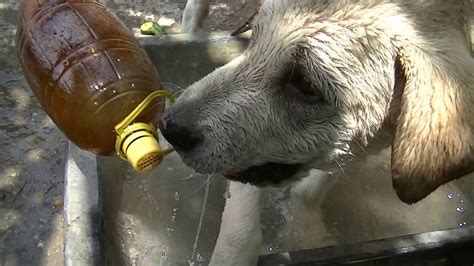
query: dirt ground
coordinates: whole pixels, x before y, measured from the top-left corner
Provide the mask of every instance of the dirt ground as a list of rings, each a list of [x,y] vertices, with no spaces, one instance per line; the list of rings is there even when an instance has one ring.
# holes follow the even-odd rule
[[[14,39],[20,2],[16,0],[0,0],[0,169],[0,265],[63,265],[63,226],[62,217],[64,182],[64,166],[66,139],[45,114],[26,83],[16,57]],[[134,31],[147,19],[160,22],[170,34],[179,32],[182,13],[186,0],[101,0]],[[244,0],[233,1],[229,0],[212,0],[210,10],[210,16],[205,24],[205,31],[233,30],[247,20],[255,8],[253,3],[248,3]]]

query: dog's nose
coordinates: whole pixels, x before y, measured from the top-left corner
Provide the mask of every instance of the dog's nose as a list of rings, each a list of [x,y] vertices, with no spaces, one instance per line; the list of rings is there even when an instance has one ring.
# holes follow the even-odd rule
[[[200,143],[202,139],[200,135],[192,130],[187,126],[176,122],[169,113],[165,113],[159,124],[160,131],[166,140],[176,149],[182,151],[190,151]]]

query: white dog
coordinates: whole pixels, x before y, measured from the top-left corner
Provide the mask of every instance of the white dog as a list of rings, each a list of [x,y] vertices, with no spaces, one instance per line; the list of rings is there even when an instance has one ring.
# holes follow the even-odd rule
[[[259,186],[276,183],[302,175],[315,166],[325,168],[323,162],[331,162],[352,153],[351,143],[356,142],[366,145],[374,134],[385,124],[391,125],[394,130],[391,165],[393,186],[402,202],[413,203],[419,201],[443,184],[474,171],[474,61],[471,55],[470,22],[474,8],[471,0],[359,0],[297,0],[263,0],[255,17],[235,33],[251,29],[252,37],[248,47],[244,53],[189,87],[168,111],[161,124],[161,132],[176,149],[186,164],[202,173],[220,173],[235,181],[230,184],[231,198],[226,202],[220,234],[210,264],[242,265],[255,264],[261,239],[258,203],[260,196]],[[208,1],[189,0],[185,10],[183,20],[183,32],[194,32],[200,29],[209,9]],[[325,178],[315,174],[318,185]],[[319,189],[312,187],[311,193],[320,193]]]

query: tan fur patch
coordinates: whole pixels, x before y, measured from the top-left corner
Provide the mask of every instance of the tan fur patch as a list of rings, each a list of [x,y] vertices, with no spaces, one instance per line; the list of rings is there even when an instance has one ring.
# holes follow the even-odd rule
[[[474,64],[471,58],[467,57],[464,61],[451,63],[432,56],[428,56],[418,49],[406,47],[399,52],[406,79],[406,84],[401,100],[401,111],[393,144],[392,157],[392,165],[393,185],[400,199],[408,203],[414,203],[424,198],[442,184],[461,177],[474,171],[474,115],[473,78]],[[438,59],[437,64],[432,63],[433,58]]]

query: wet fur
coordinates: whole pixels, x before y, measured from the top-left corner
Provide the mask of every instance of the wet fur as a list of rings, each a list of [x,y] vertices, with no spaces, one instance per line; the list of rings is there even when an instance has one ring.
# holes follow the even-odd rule
[[[474,65],[465,29],[472,6],[470,1],[264,1],[255,20],[252,40],[247,50],[240,56],[189,87],[170,111],[177,121],[193,121],[190,127],[206,136],[203,144],[192,152],[180,154],[186,163],[201,172],[240,170],[266,162],[287,163],[309,163],[350,153],[349,145],[354,139],[365,144],[390,116],[396,129],[393,144],[392,166],[395,188],[402,200],[411,203],[418,201],[442,184],[471,172],[474,166],[473,109]],[[325,102],[318,104],[307,104],[286,94],[279,86],[281,76],[296,66],[302,68],[313,89],[324,98]]]
[[[363,1],[340,0],[332,1],[296,1],[268,0],[263,2],[253,24],[253,36],[248,48],[242,55],[190,86],[170,110],[178,120],[193,121],[192,127],[204,134],[205,140],[202,146],[192,152],[180,154],[186,163],[200,172],[224,171],[243,169],[265,162],[302,163],[311,166],[352,153],[351,143],[365,144],[385,124],[391,124],[394,130],[392,146],[392,174],[393,186],[402,202],[414,203],[424,198],[441,185],[474,171],[474,61],[472,57],[469,28],[474,5],[471,0]],[[239,215],[244,221],[259,214],[254,211],[258,196],[242,199],[236,195],[237,202],[229,200],[224,211],[223,222],[213,261],[225,253],[219,246],[228,246],[227,235],[237,235],[245,241],[258,226],[252,219],[231,231],[225,224],[231,215]],[[282,92],[279,78],[296,65],[301,66],[313,89],[326,100],[318,104],[307,104]],[[255,192],[253,186],[234,184],[239,189],[235,193]],[[238,245],[226,251],[239,254]]]

